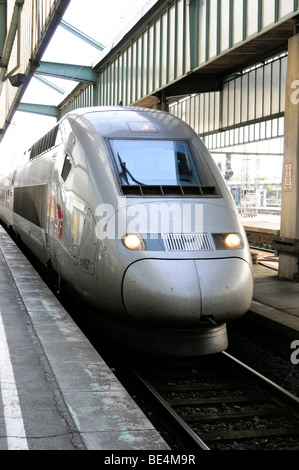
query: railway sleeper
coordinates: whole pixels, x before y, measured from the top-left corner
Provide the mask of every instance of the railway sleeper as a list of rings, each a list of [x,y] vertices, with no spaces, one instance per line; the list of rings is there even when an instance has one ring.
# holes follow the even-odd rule
[[[215,404],[224,405],[227,403],[261,403],[265,402],[265,397],[260,397],[253,395],[252,396],[248,395],[241,396],[232,396],[230,397],[226,396],[199,398],[193,397],[195,398],[173,399],[167,399],[167,402],[172,406],[178,407],[181,406],[194,406]]]
[[[192,423],[196,422],[197,423],[201,423],[213,421],[214,422],[219,420],[223,421],[224,420],[230,420],[228,421],[235,420],[244,419],[252,417],[256,417],[285,416],[285,411],[282,409],[272,408],[274,409],[260,410],[253,410],[234,412],[225,413],[220,412],[214,413],[205,413],[196,415],[188,416],[183,417],[185,422]]]
[[[269,438],[289,436],[291,437],[299,435],[299,427],[295,427],[293,428],[283,428],[269,429],[247,430],[233,430],[229,431],[213,432],[202,432],[201,435],[202,439],[207,443],[208,442],[220,440],[237,440],[244,439],[265,438]]]

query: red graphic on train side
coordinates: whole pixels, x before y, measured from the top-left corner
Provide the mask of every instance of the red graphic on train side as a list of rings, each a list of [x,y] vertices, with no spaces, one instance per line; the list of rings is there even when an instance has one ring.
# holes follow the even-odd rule
[[[61,239],[63,227],[63,213],[61,208],[59,204],[56,204],[55,218],[54,233],[54,237],[58,239]]]

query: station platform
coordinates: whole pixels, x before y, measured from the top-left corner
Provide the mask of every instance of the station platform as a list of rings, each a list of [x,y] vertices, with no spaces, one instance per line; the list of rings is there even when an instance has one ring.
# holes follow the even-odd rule
[[[90,343],[1,226],[0,227],[0,433],[0,450],[169,450],[168,446],[117,379]]]
[[[156,451],[169,450],[168,446],[143,413],[138,407],[88,340],[0,225],[0,443],[0,450],[147,450]],[[255,280],[254,298],[248,315],[255,316],[258,322],[265,322],[272,328],[281,331],[282,326],[290,340],[299,339],[299,283],[278,280],[277,274],[277,259],[271,254],[258,251],[258,263],[253,265]]]
[[[299,282],[284,280],[278,278],[278,258],[273,254],[266,251],[251,249],[251,253],[255,255],[257,259],[253,265],[254,277],[254,289],[253,300],[247,315],[255,315],[255,319],[260,323],[266,325],[273,330],[283,334],[290,340],[299,340]]]
[[[299,339],[299,283],[296,282],[278,279],[278,258],[272,253],[265,251],[251,248],[251,252],[257,257],[257,262],[253,264],[254,276],[255,282],[253,300],[248,315],[254,316],[256,321],[280,333],[284,333],[286,338],[293,340]],[[280,228],[280,215],[259,214],[255,217],[241,218],[242,222],[250,243],[250,236],[252,232],[260,234],[261,239],[265,239],[265,235],[273,236]]]
[[[266,246],[270,246],[272,243],[273,237],[280,229],[280,216],[272,214],[256,214],[255,216],[249,217],[240,217],[244,228],[247,235],[248,240],[250,244],[257,244]]]
[[[258,230],[263,231],[276,231],[280,229],[280,219],[281,219],[280,215],[270,214],[257,214],[256,216],[252,217],[241,217],[241,220],[244,227],[249,229],[250,228],[258,228]]]

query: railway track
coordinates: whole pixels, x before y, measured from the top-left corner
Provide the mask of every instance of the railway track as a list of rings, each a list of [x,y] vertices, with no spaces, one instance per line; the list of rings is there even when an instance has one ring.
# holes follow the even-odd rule
[[[225,352],[215,356],[204,358],[180,359],[176,361],[160,359],[154,362],[152,357],[147,363],[143,362],[126,364],[129,372],[143,389],[142,394],[146,394],[145,402],[147,407],[149,402],[164,423],[168,423],[168,430],[165,437],[170,439],[169,445],[176,450],[299,450],[299,399]]]
[[[116,374],[151,420],[155,413],[154,426],[163,428],[161,433],[173,450],[273,450],[299,450],[299,399],[225,352],[208,357],[190,358],[156,358],[150,355],[147,359],[143,356],[136,360],[136,354],[130,354],[125,362],[118,359],[122,354],[112,354],[112,365],[118,370]],[[104,346],[103,356],[109,365],[112,349],[108,345],[106,353]],[[96,347],[100,345],[88,328],[87,335],[93,340]],[[77,310],[67,304],[66,306],[69,311]],[[128,385],[128,375],[133,381]],[[137,392],[141,384],[142,392]],[[105,340],[101,340],[101,347]]]
[[[147,360],[143,357],[136,361],[136,355],[124,364],[119,362],[119,353],[116,360],[117,376],[128,385],[128,375],[133,376],[133,383],[127,387],[138,403],[136,380],[143,387],[142,397],[139,401],[147,414],[153,415],[157,409],[158,417],[155,422],[156,428],[162,423],[164,436],[173,450],[231,450],[271,450],[288,449],[299,450],[299,399],[224,352],[210,357],[171,359],[156,358],[152,355]],[[87,335],[92,338],[96,347],[98,342],[88,330]],[[109,351],[105,359],[108,363],[112,348],[108,347]],[[74,313],[75,308],[66,304],[66,308]],[[36,267],[41,276],[40,266]],[[147,397],[143,399],[145,392]]]

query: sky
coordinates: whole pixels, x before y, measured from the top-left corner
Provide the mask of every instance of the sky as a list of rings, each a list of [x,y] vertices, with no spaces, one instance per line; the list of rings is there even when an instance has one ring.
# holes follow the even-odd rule
[[[133,21],[136,16],[150,0],[71,0],[70,4],[65,13],[63,19],[90,37],[107,47],[124,28]],[[56,119],[24,112],[16,112],[9,128],[0,145],[1,173],[12,170],[22,159],[23,152],[27,149],[56,123]],[[58,62],[91,66],[99,55],[99,51],[78,38],[63,28],[58,26],[43,56],[42,61]],[[60,94],[39,81],[33,77],[21,101],[25,103],[37,103],[49,105],[58,105],[78,83],[76,82],[45,77],[56,85],[65,90],[65,95]],[[6,165],[2,166],[4,157]]]

